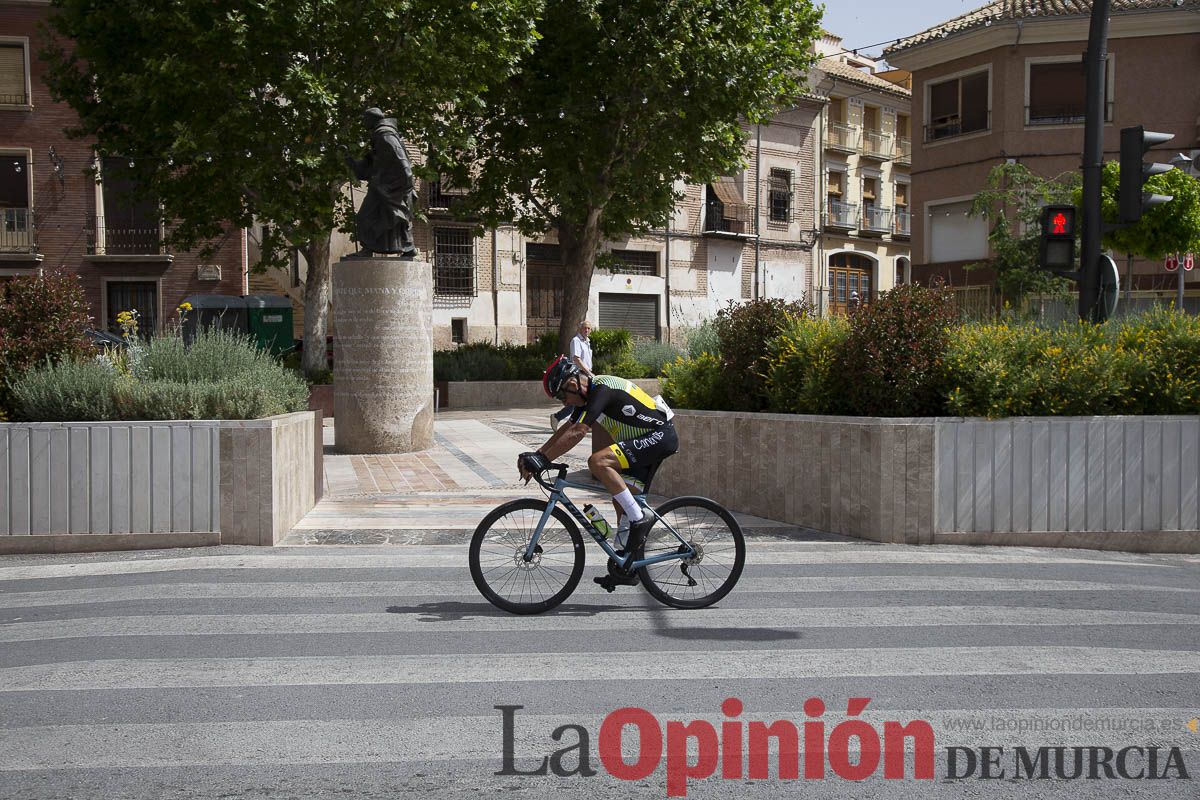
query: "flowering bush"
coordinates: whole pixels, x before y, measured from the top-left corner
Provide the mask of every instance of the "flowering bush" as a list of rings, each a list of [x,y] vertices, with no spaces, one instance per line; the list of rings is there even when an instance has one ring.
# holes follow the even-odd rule
[[[946,377],[945,357],[949,328],[957,322],[952,299],[947,291],[908,284],[881,294],[875,302],[851,314],[849,334],[841,341],[834,370],[845,388],[839,393],[842,413],[870,416],[928,416],[944,413]]]
[[[780,299],[769,299],[736,304],[731,301],[726,308],[719,310],[715,323],[718,337],[723,380],[720,389],[723,394],[720,407],[729,410],[762,410],[768,405],[765,374],[768,368],[769,342],[782,332],[790,319],[807,315],[810,307],[798,302],[787,302]]]
[[[1127,321],[1118,328],[1113,336],[1113,351],[1123,356],[1128,388],[1116,406],[1120,414],[1194,414],[1200,412],[1200,319],[1161,308]]]
[[[792,319],[786,324],[782,333],[769,344],[769,367],[767,375],[767,393],[770,411],[803,414],[832,414],[839,406],[839,392],[844,389],[837,367],[838,353],[849,332],[849,325],[844,317],[821,319],[806,316]]]
[[[719,409],[724,401],[722,382],[723,371],[719,357],[710,353],[701,353],[698,357],[690,359],[679,358],[675,363],[664,366],[661,387],[663,396],[672,407],[691,409]]]

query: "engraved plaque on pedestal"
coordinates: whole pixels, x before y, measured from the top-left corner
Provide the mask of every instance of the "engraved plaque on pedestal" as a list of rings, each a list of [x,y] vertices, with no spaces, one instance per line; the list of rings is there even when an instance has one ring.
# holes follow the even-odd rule
[[[428,261],[378,256],[341,259],[333,268],[334,374],[335,447],[341,453],[401,453],[427,449],[433,445],[432,268]]]

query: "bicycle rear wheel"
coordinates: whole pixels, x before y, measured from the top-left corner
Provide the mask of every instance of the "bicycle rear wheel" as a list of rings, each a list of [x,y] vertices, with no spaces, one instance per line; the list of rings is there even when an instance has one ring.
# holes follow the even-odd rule
[[[515,614],[534,614],[546,611],[560,604],[574,591],[583,573],[585,561],[584,544],[577,526],[562,508],[556,507],[543,529],[532,561],[526,562],[524,558],[528,543],[546,506],[546,501],[526,498],[501,505],[488,514],[477,527],[469,547],[469,566],[474,583],[482,595],[497,608]]]
[[[745,561],[745,543],[740,527],[730,512],[714,501],[700,497],[681,497],[670,500],[655,510],[663,520],[656,522],[634,557],[638,560],[674,552],[686,552],[685,548],[663,522],[669,523],[681,537],[698,551],[695,557],[684,560],[668,560],[643,567],[639,571],[643,586],[654,598],[667,605],[679,608],[702,608],[716,603],[732,590],[740,577]]]

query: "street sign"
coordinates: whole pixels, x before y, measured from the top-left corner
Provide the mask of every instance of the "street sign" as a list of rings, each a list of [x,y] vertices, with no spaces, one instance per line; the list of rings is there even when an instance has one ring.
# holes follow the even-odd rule
[[[1183,262],[1183,269],[1186,271],[1192,271],[1194,267],[1194,256],[1192,252],[1188,252],[1185,256]]]
[[[1164,266],[1167,272],[1175,272],[1179,266],[1178,254],[1167,254],[1164,260]]]

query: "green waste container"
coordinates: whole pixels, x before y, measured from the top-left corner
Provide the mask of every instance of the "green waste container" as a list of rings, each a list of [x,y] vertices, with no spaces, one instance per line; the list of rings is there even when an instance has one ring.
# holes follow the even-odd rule
[[[285,296],[263,295],[252,295],[243,298],[247,311],[248,332],[252,340],[262,347],[277,355],[290,351],[294,347],[293,326],[293,309],[291,299]]]

